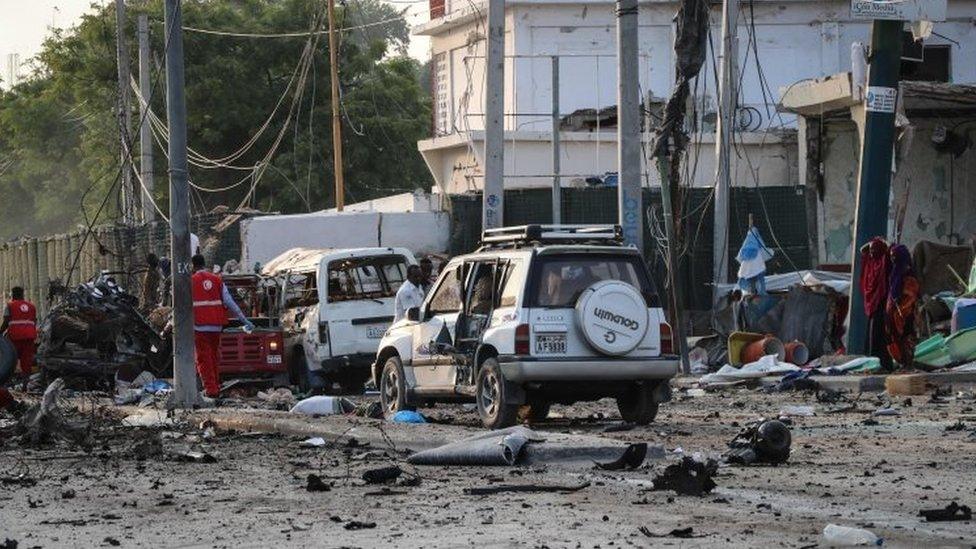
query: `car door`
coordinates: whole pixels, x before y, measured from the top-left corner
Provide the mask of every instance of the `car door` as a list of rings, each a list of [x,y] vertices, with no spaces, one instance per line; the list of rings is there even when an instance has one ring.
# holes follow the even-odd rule
[[[453,364],[452,356],[442,351],[439,344],[454,346],[457,320],[463,305],[463,296],[468,268],[466,263],[448,267],[442,275],[422,306],[423,321],[414,326],[413,343],[413,359],[411,364],[418,387],[426,389],[439,388],[453,388],[456,369]]]

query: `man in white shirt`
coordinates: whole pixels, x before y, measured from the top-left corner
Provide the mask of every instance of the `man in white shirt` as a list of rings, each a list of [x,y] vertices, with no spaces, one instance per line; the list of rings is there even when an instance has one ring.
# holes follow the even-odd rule
[[[422,306],[424,298],[424,291],[421,286],[423,279],[422,271],[418,265],[409,265],[407,271],[407,279],[400,287],[397,292],[395,299],[395,310],[394,323],[406,318],[407,312],[410,308]]]

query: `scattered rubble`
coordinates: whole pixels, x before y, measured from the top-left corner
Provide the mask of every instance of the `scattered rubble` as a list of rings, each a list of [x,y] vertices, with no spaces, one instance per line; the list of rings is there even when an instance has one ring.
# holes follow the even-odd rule
[[[102,274],[71,290],[56,282],[51,283],[50,294],[56,301],[40,326],[39,345],[36,359],[48,376],[75,376],[98,382],[110,381],[120,369],[137,372],[148,370],[158,377],[167,377],[172,368],[170,341],[162,338],[138,311],[138,299],[124,291],[109,274]]]
[[[671,490],[681,495],[701,496],[710,492],[717,486],[713,479],[718,470],[718,463],[714,460],[699,461],[684,455],[679,463],[667,466],[664,471],[653,479],[653,490]]]
[[[759,463],[778,464],[786,462],[790,454],[792,437],[789,428],[781,421],[764,419],[749,424],[728,444],[730,448],[725,457],[728,462],[739,464],[747,464]]]
[[[960,506],[957,502],[952,502],[944,508],[940,509],[923,510],[919,511],[919,516],[924,517],[927,522],[965,521],[972,520],[972,511],[970,507],[964,505]]]

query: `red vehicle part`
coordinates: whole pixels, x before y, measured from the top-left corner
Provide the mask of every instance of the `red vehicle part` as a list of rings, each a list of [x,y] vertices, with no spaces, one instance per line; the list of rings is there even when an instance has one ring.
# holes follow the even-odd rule
[[[262,377],[288,374],[288,365],[284,355],[283,334],[277,322],[276,313],[273,309],[274,297],[266,295],[259,276],[253,275],[230,275],[224,277],[224,283],[244,314],[259,327],[249,335],[238,327],[229,327],[221,334],[218,359],[218,370],[222,377],[247,376],[258,376]]]
[[[283,336],[280,330],[257,329],[250,334],[240,331],[226,331],[221,334],[219,350],[219,364],[218,369],[221,375],[259,374],[266,375],[274,375],[287,373],[288,369],[283,353]]]

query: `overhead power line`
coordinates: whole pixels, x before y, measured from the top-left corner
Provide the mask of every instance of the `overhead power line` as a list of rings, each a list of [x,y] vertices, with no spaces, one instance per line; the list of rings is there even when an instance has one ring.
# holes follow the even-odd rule
[[[328,35],[330,31],[324,30],[294,32],[274,33],[255,33],[228,31],[211,29],[206,29],[184,26],[183,31],[222,36],[246,38],[280,38],[307,37],[315,35]],[[335,32],[341,33],[359,29],[372,27],[403,20],[403,14],[398,16],[365,24],[337,29]]]

